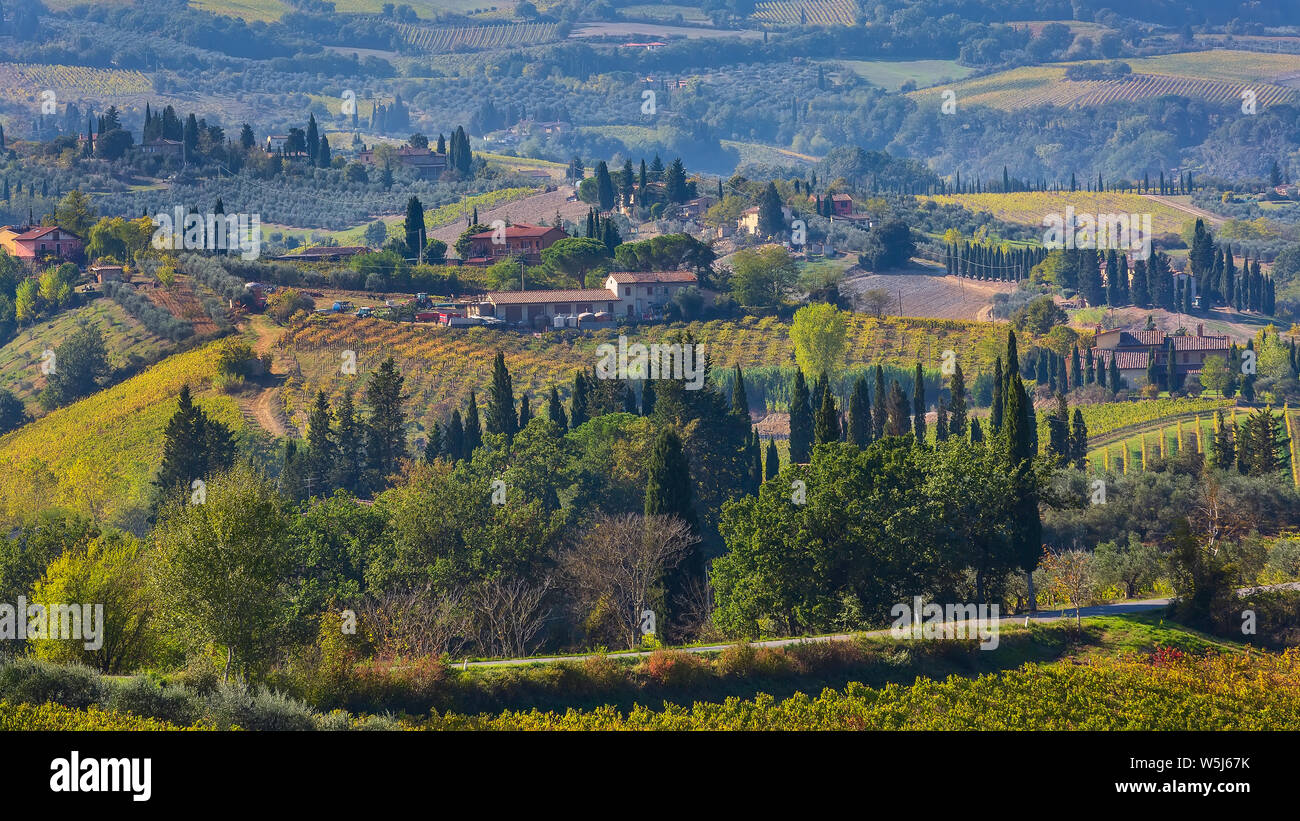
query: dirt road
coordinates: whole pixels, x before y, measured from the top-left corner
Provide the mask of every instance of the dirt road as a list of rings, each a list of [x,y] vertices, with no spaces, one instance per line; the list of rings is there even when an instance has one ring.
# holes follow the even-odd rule
[[[286,330],[282,326],[275,325],[266,315],[254,315],[239,326],[240,331],[251,332],[255,335],[253,351],[260,356],[272,351],[271,373],[265,379],[269,382],[256,391],[242,396],[239,400],[241,412],[246,421],[259,427],[278,438],[297,437],[300,433],[285,415],[279,403],[279,386],[288,370],[288,362],[274,352],[274,345]]]

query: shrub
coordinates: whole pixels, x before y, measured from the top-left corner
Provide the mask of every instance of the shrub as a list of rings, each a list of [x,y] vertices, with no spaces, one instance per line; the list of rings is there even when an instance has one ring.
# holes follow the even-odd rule
[[[121,683],[108,684],[105,706],[112,710],[160,720],[183,726],[195,723],[202,715],[202,707],[199,700],[194,694],[180,686],[163,686],[147,677],[133,677]]]
[[[91,668],[78,664],[62,665],[32,658],[21,658],[0,666],[0,696],[12,702],[34,704],[53,703],[74,708],[85,708],[99,701],[103,693],[101,676]]]
[[[653,653],[642,663],[641,668],[651,681],[661,686],[670,687],[690,687],[700,682],[708,676],[708,664],[696,654],[679,651],[668,651],[660,650]]]
[[[305,704],[277,692],[254,692],[240,684],[222,684],[207,699],[208,714],[217,726],[222,729],[238,728],[252,730],[314,730],[317,725],[317,714]]]

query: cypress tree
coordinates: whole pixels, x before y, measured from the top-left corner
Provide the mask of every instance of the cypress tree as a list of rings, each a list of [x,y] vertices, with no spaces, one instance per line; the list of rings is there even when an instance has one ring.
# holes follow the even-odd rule
[[[473,453],[482,445],[482,427],[475,392],[471,390],[469,398],[468,409],[464,419],[464,443],[462,456],[467,459],[472,458]]]
[[[508,438],[518,430],[511,376],[505,364],[503,351],[497,351],[494,361],[492,381],[489,390],[485,422],[486,430],[494,434],[503,434]]]
[[[551,387],[547,407],[547,414],[550,421],[557,425],[561,432],[568,430],[568,420],[563,406],[559,397],[558,391],[555,387]]]
[[[959,364],[955,364],[954,371],[950,380],[950,387],[951,403],[949,409],[948,430],[953,436],[962,437],[966,435],[968,415],[963,371]]]
[[[797,464],[807,463],[810,459],[814,433],[809,391],[802,370],[797,370],[794,390],[790,408],[790,461]]]
[[[645,515],[673,515],[684,521],[698,534],[698,525],[692,502],[693,495],[688,463],[678,434],[670,424],[662,428],[652,446],[648,464],[644,509]],[[685,597],[691,583],[703,577],[704,569],[703,557],[697,543],[691,546],[680,563],[666,574],[665,584],[670,613],[674,603]]]
[[[948,411],[946,403],[944,399],[940,397],[937,402],[936,425],[935,432],[937,441],[944,441],[948,438],[949,432],[949,426]]]
[[[349,386],[344,392],[335,413],[337,427],[336,432],[335,463],[331,481],[333,487],[343,489],[354,494],[359,493],[365,454],[364,449],[365,445],[362,424],[355,408],[353,390]]]
[[[779,473],[780,467],[780,459],[778,450],[773,439],[769,438],[766,455],[765,468],[765,479],[769,480],[776,477]]]
[[[757,430],[752,430],[749,448],[750,470],[750,491],[753,495],[757,495],[764,479],[763,472],[762,449]]]
[[[443,448],[444,446],[441,426],[436,420],[428,433],[424,450],[424,459],[426,463],[433,463],[439,456],[443,455]]]
[[[1057,408],[1054,413],[1049,416],[1047,421],[1049,430],[1048,453],[1054,459],[1057,464],[1062,464],[1070,457],[1069,426],[1069,414],[1067,401],[1063,393],[1056,393]]]
[[[1085,469],[1087,457],[1088,439],[1087,427],[1080,409],[1076,407],[1073,416],[1073,425],[1070,438],[1070,457],[1075,467],[1080,470]]]
[[[995,359],[993,383],[993,393],[989,419],[992,432],[996,434],[1001,430],[1003,422],[1003,412],[1005,400],[1005,386],[1004,382],[1001,356]]]
[[[525,428],[532,417],[528,394],[526,392],[521,395],[519,409],[518,422],[516,428],[517,431],[521,431]]]
[[[866,379],[860,376],[856,381],[848,404],[847,435],[848,441],[860,448],[866,448],[873,439],[870,400]]]
[[[452,462],[459,461],[467,457],[464,427],[459,409],[453,410],[453,412],[445,434],[443,446],[444,452]]]
[[[887,395],[882,365],[877,364],[875,372],[875,389],[874,393],[875,401],[872,414],[872,423],[873,439],[879,439],[885,435],[887,416]]]
[[[332,469],[335,458],[334,450],[335,446],[331,410],[324,390],[318,390],[308,420],[308,470],[307,477],[309,495],[328,496]]]
[[[983,433],[978,419],[976,418],[970,420],[970,440],[972,444],[983,442]]]
[[[911,420],[909,412],[907,398],[898,381],[894,380],[891,385],[887,405],[887,413],[886,434],[892,436],[902,436],[911,431]]]
[[[583,371],[578,371],[575,376],[571,400],[570,419],[570,428],[575,429],[589,420],[589,387],[586,375]]]
[[[371,491],[381,489],[389,476],[397,471],[401,460],[406,457],[405,416],[402,407],[404,378],[397,370],[394,359],[390,356],[370,375],[365,397],[368,413],[366,425],[367,486]]]
[[[738,363],[734,367],[734,378],[731,405],[732,411],[747,422],[750,417],[750,410],[743,375],[740,367]]]
[[[919,361],[915,367],[913,402],[913,431],[918,442],[924,442],[926,438],[926,415],[925,386],[922,366]]]
[[[836,442],[840,441],[840,427],[838,413],[836,409],[833,393],[830,389],[826,375],[824,372],[820,381],[822,385],[821,400],[815,424],[815,439],[817,444]]]

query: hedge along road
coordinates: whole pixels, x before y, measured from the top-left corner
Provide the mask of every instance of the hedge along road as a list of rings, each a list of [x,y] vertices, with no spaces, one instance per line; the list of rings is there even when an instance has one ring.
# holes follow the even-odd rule
[[[653,651],[624,651],[599,654],[572,655],[462,662],[462,668],[520,666],[534,664],[550,664],[567,661],[580,661],[601,656],[613,659],[636,659],[651,655]],[[1167,597],[1139,600],[1080,608],[1080,617],[1128,614],[1154,611],[1167,607],[1171,600]],[[890,628],[872,631],[758,641],[748,643],[755,647],[782,647],[807,642],[848,641],[858,637],[888,637],[891,632]],[[1042,611],[1032,614],[1000,617],[999,624],[1038,622],[1043,623],[1075,618],[1075,608],[1062,610]],[[721,652],[737,643],[726,643],[676,648],[664,648],[689,653],[712,653]],[[977,628],[980,622],[973,620],[943,622],[955,628]],[[1261,591],[1270,588],[1254,588]]]
[[[602,654],[588,654],[462,662],[462,668],[519,666],[534,664],[550,664],[567,661],[580,661],[601,656],[614,659],[634,659],[649,656],[655,651],[624,651]],[[1106,616],[1150,612],[1166,608],[1171,603],[1171,598],[1151,598],[1139,600],[1084,607],[1078,609],[1078,617]],[[872,631],[749,642],[753,647],[781,647],[807,642],[846,641],[859,637],[888,637],[891,632],[890,628]],[[1076,617],[1076,608],[1061,609],[1034,613],[1000,617],[999,624],[1020,623],[1048,623]],[[1237,589],[1240,596],[1276,590],[1300,590],[1300,581],[1266,586]],[[687,653],[711,653],[720,652],[738,643],[726,643],[677,648],[664,648]],[[955,628],[978,628],[979,622],[975,620],[963,620],[945,623]]]

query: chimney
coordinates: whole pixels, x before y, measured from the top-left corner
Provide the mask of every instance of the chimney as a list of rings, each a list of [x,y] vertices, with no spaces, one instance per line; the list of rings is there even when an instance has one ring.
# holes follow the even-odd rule
[[[1204,337],[1204,328],[1203,323],[1198,323],[1197,328],[1197,337]]]

